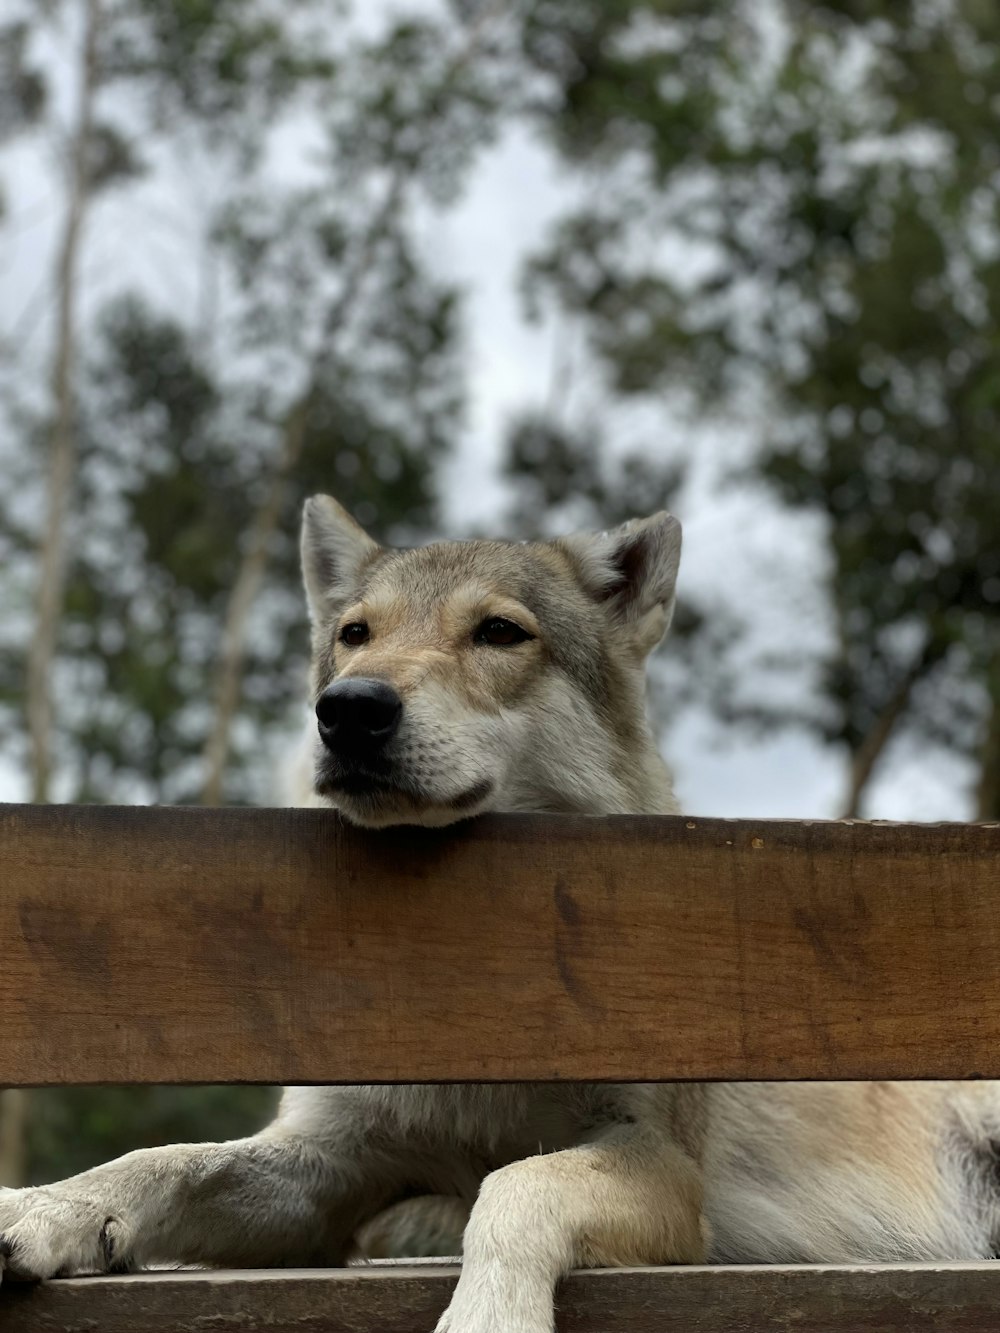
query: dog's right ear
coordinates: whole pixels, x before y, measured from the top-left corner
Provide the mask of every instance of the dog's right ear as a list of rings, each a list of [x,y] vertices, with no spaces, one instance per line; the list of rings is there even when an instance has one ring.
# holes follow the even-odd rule
[[[300,548],[303,577],[312,623],[318,625],[327,622],[350,597],[358,585],[361,570],[380,547],[335,499],[326,495],[315,495],[306,500],[303,511]]]

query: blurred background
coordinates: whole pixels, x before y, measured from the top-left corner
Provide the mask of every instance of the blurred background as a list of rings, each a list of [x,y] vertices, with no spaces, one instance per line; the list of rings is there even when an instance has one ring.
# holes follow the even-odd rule
[[[670,646],[654,665],[652,707],[687,810],[708,815],[1000,819],[1000,6],[989,0],[148,0],[4,0],[0,43],[0,800],[275,803],[275,774],[304,720],[305,627],[296,562],[297,511],[305,494],[330,490],[383,540],[413,542],[438,534],[546,534],[672,507],[686,525],[681,604]],[[265,1089],[8,1091],[0,1097],[0,1177],[6,1184],[61,1175],[137,1144],[238,1133],[262,1121],[273,1095]]]

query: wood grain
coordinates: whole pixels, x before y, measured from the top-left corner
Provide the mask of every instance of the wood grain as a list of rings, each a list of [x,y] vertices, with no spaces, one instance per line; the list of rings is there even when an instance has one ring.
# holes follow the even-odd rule
[[[1000,1266],[994,1264],[834,1267],[762,1267],[616,1270],[572,1274],[558,1292],[557,1333],[845,1333],[941,1333],[994,1333],[1000,1324]],[[424,1267],[365,1272],[357,1270],[145,1274],[128,1277],[63,1279],[31,1287],[5,1287],[0,1297],[4,1333],[186,1333],[209,1330],[213,1333],[430,1333],[454,1286],[455,1270]]]
[[[132,1082],[333,1082],[537,1079],[746,1079],[1000,1076],[1000,828],[629,818],[494,817],[440,832],[416,830],[367,835],[345,828],[334,812],[0,806],[0,1084]]]

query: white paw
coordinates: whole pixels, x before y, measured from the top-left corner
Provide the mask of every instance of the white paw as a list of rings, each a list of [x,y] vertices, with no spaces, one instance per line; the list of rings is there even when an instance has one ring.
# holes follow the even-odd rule
[[[26,1280],[47,1278],[59,1274],[85,1272],[105,1272],[127,1267],[126,1231],[120,1218],[110,1215],[89,1197],[60,1196],[57,1188],[0,1189],[0,1271],[9,1277]]]
[[[554,1333],[554,1326],[550,1323],[527,1323],[520,1319],[512,1322],[501,1316],[482,1315],[474,1313],[467,1315],[460,1312],[453,1313],[449,1307],[436,1326],[435,1333]]]
[[[478,1284],[476,1288],[463,1288],[461,1280],[452,1300],[436,1326],[435,1333],[554,1333],[551,1297],[545,1289],[529,1293],[525,1286],[507,1290],[488,1284]]]

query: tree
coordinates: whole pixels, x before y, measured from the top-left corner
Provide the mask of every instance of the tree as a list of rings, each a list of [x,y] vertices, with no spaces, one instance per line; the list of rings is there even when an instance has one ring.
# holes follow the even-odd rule
[[[63,599],[66,558],[65,535],[75,463],[74,392],[77,281],[84,228],[92,195],[92,157],[95,147],[95,102],[99,78],[98,55],[102,14],[100,0],[87,0],[78,71],[79,90],[77,112],[67,145],[68,164],[64,218],[56,262],[56,325],[51,374],[52,413],[49,431],[45,518],[38,549],[39,570],[36,620],[28,656],[26,700],[30,747],[33,802],[44,802],[49,796],[51,765],[52,703],[50,682]]]
[[[244,799],[264,793],[263,774],[274,766],[260,745],[260,724],[288,723],[288,702],[300,696],[302,624],[294,550],[295,509],[306,489],[337,483],[386,532],[403,534],[431,518],[431,472],[458,430],[461,402],[456,293],[431,279],[412,221],[416,203],[450,199],[480,143],[490,135],[498,98],[476,63],[495,38],[482,16],[464,24],[401,20],[374,40],[339,34],[333,55],[302,20],[324,8],[300,1],[279,21],[266,5],[167,6],[142,4],[91,10],[88,133],[106,165],[77,179],[84,211],[98,190],[121,184],[144,156],[157,170],[166,144],[195,133],[213,144],[213,171],[239,168],[241,187],[207,223],[207,246],[221,294],[212,339],[196,323],[200,311],[158,310],[136,297],[118,297],[97,316],[85,305],[90,356],[75,368],[74,317],[61,321],[66,336],[54,343],[63,411],[20,407],[22,486],[30,490],[45,446],[54,470],[44,533],[21,518],[1,526],[22,568],[33,546],[47,572],[31,649],[31,743],[36,798],[48,790],[52,689],[60,693],[59,750],[70,796],[220,799],[225,774],[232,773],[226,793]],[[275,179],[265,151],[271,129],[322,86],[322,152],[308,182]],[[65,310],[76,308],[82,225],[75,226],[68,280],[57,284]],[[8,699],[18,694],[13,644],[0,673]],[[140,573],[163,597],[154,611],[136,590]],[[204,521],[193,512],[204,495]]]
[[[37,538],[37,586],[34,599],[34,621],[26,663],[26,701],[32,800],[48,800],[52,777],[53,689],[67,574],[69,517],[77,467],[77,387],[79,279],[87,221],[98,195],[140,171],[140,145],[161,126],[169,109],[173,124],[196,122],[218,141],[226,125],[252,101],[262,111],[280,93],[329,71],[329,61],[318,60],[315,45],[296,44],[291,23],[283,26],[268,16],[264,4],[203,6],[109,5],[103,0],[85,0],[82,5],[53,4],[33,11],[36,25],[66,29],[75,37],[74,70],[77,98],[71,126],[64,128],[54,110],[46,127],[59,160],[63,215],[56,247],[52,288],[56,315],[48,358],[49,400],[33,433],[35,449],[45,439],[44,517]],[[16,77],[4,120],[28,121],[25,110],[39,110],[46,103],[44,78],[29,64],[31,30],[27,16],[5,29],[4,54]],[[252,117],[242,113],[237,141],[244,158],[259,144],[260,129],[250,130]],[[124,93],[124,107],[112,94]]]
[[[17,17],[0,25],[0,143],[36,124],[44,111],[47,91],[44,79],[28,51],[29,26],[25,18]],[[0,194],[0,219],[3,215],[2,198]]]
[[[904,732],[970,756],[978,772],[978,814],[996,817],[996,662],[1000,654],[1000,589],[994,509],[1000,488],[995,360],[1000,324],[1000,233],[995,190],[1000,21],[995,9],[972,0],[939,7],[862,2],[733,6],[727,17],[686,0],[547,1],[522,11],[522,49],[542,80],[532,110],[566,161],[601,184],[601,190],[564,220],[531,271],[535,289],[587,330],[590,352],[616,398],[693,394],[699,409],[755,426],[760,443],[754,468],[789,503],[824,515],[832,558],[830,606],[836,630],[816,710],[803,719],[850,754],[849,813],[857,812],[888,743]],[[762,697],[743,709],[744,717],[773,723],[784,714]]]

